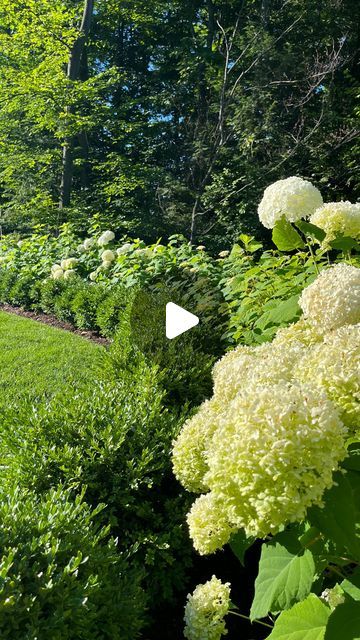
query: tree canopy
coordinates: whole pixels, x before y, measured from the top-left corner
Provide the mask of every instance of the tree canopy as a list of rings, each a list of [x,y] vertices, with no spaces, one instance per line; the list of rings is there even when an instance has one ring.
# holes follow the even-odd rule
[[[210,246],[232,240],[239,233],[257,230],[256,203],[265,186],[277,179],[294,174],[310,178],[328,198],[357,200],[360,184],[358,176],[360,91],[359,50],[360,6],[352,0],[183,0],[127,0],[2,0],[0,8],[0,199],[1,225],[5,231],[27,231],[40,223],[55,231],[68,220],[84,231],[92,218],[110,224],[119,232],[151,240],[180,232],[195,242],[207,242]]]

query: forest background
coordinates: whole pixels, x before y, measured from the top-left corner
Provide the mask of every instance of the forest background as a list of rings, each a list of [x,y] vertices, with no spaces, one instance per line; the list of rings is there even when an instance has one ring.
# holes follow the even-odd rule
[[[360,3],[350,0],[175,0],[134,1],[114,0],[0,0],[0,222],[3,234],[15,231],[23,234],[39,227],[56,232],[64,222],[72,222],[79,233],[86,232],[90,222],[111,227],[119,234],[143,238],[147,243],[179,233],[214,250],[228,246],[241,232],[254,233],[260,239],[266,239],[266,230],[259,224],[255,209],[265,187],[276,180],[294,174],[310,179],[322,192],[325,200],[356,200],[359,195],[359,95]]]

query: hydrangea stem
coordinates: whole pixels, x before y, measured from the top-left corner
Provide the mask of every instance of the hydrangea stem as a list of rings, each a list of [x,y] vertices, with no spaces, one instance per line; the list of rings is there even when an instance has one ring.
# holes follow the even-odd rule
[[[273,625],[263,622],[259,620],[255,620],[251,621],[249,616],[232,611],[229,611],[230,614],[234,615],[250,622],[253,623],[259,624],[263,626],[268,628],[273,629]]]

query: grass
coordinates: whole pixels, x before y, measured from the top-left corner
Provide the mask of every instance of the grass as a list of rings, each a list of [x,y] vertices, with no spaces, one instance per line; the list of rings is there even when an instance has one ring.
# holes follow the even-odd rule
[[[0,311],[0,405],[26,398],[32,400],[48,398],[66,388],[71,387],[80,387],[83,382],[95,379],[103,347],[71,333],[39,323],[33,320],[6,313]]]

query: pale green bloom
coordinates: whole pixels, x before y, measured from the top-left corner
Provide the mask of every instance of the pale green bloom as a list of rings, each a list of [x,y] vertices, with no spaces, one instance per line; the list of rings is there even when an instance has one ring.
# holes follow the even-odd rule
[[[360,240],[360,204],[353,204],[348,201],[341,201],[339,202],[333,202],[325,204],[314,212],[310,219],[311,223],[319,227],[325,231],[326,236],[321,245],[325,248],[330,247],[330,242],[340,235]]]
[[[84,241],[83,245],[85,249],[85,250],[89,250],[94,245],[95,241],[95,239],[93,238],[86,238]]]
[[[173,446],[172,460],[174,473],[177,478],[187,490],[199,493],[207,490],[208,488],[204,482],[204,476],[208,469],[206,458],[206,451],[218,423],[218,416],[221,411],[221,406],[217,400],[213,398],[209,401],[205,401],[196,414],[185,423],[181,432]]]
[[[243,393],[238,394],[219,417],[219,424],[210,442],[207,453],[207,461],[209,468],[204,480],[223,509],[229,523],[239,529],[244,528],[248,536],[263,537],[270,533],[275,533],[285,524],[302,520],[311,505],[320,505],[324,491],[333,484],[333,472],[346,454],[345,440],[346,430],[333,403],[317,388],[280,383],[273,386],[246,388]]]
[[[111,231],[110,230],[106,230],[106,231],[102,233],[100,237],[98,238],[97,242],[99,246],[105,246],[111,242],[115,238],[115,234]]]
[[[349,324],[356,324],[360,322],[360,268],[342,263],[323,270],[313,283],[303,290],[299,303],[307,320],[319,331],[325,333],[342,326]]]
[[[293,374],[301,381],[322,388],[337,406],[344,424],[353,431],[360,430],[360,324],[342,327],[325,336],[323,343],[317,345],[307,352],[298,363]]]
[[[227,250],[222,250],[224,251],[220,251],[219,254],[218,254],[220,258],[226,258],[229,254],[230,252]]]
[[[258,210],[259,219],[266,228],[273,228],[278,220],[284,216],[288,221],[293,222],[309,216],[324,203],[322,197],[318,189],[308,181],[298,177],[294,176],[286,179],[277,181],[265,189],[263,197],[259,205]]]
[[[78,264],[78,260],[75,258],[69,258],[61,261],[61,267],[64,271],[73,269]]]
[[[56,280],[59,279],[63,278],[64,274],[64,272],[62,268],[61,267],[52,271],[52,278]]]
[[[222,582],[213,575],[211,579],[203,585],[198,585],[192,594],[187,596],[187,603],[185,607],[185,614],[184,618],[186,625],[184,631],[184,635],[187,640],[220,640],[221,636],[226,635],[227,631],[224,619],[230,608],[230,584]]]
[[[76,271],[71,269],[69,269],[64,272],[64,279],[66,280],[71,278],[75,276],[76,275]]]
[[[113,251],[109,250],[106,250],[102,252],[101,257],[102,261],[105,262],[113,262],[115,259],[115,255]]]
[[[345,603],[345,595],[344,591],[338,583],[335,587],[326,589],[321,593],[320,598],[328,604],[333,611],[338,605]]]
[[[118,248],[117,248],[116,252],[118,256],[128,253],[133,247],[134,246],[130,243],[125,243],[125,244]]]
[[[230,525],[224,509],[221,502],[217,500],[211,492],[197,498],[187,516],[190,536],[193,542],[193,546],[201,555],[213,553],[218,549],[224,546],[229,540],[236,527]]]
[[[96,271],[95,272],[91,272],[89,275],[89,278],[91,281],[95,281],[97,277],[97,275],[98,275]]]

